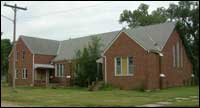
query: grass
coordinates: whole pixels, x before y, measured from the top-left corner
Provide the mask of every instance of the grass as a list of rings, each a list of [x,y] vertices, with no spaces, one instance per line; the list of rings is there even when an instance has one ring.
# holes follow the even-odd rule
[[[93,92],[87,91],[87,88],[76,88],[78,87],[70,88],[58,88],[54,89],[50,88],[32,87],[17,87],[16,90],[18,92],[13,92],[12,88],[10,87],[2,87],[1,90],[1,100],[10,102],[17,103],[17,105],[26,106],[38,106],[45,107],[52,106],[56,107],[71,106],[87,106],[91,107],[100,106],[111,106],[115,107],[128,106],[136,106],[140,105],[149,104],[162,101],[171,101],[172,103],[173,104],[169,106],[199,106],[199,100],[195,99],[191,100],[185,100],[180,102],[174,101],[174,98],[179,97],[199,96],[199,87],[197,86],[191,86],[193,87],[188,87],[170,88],[163,90],[157,91],[145,92],[129,90],[128,91],[116,89],[112,89],[109,86],[107,90],[105,87],[102,90]]]

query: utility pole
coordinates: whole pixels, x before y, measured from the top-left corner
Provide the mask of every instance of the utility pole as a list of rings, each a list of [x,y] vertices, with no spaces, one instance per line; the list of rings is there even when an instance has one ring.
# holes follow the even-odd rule
[[[17,9],[22,10],[27,10],[27,8],[18,7],[15,3],[14,7],[13,5],[9,5],[5,3],[4,6],[12,8],[14,12],[14,18],[13,23],[14,23],[13,38],[13,77],[12,75],[13,79],[13,89],[15,89],[15,82],[16,74],[15,76],[16,71],[15,67],[16,68],[15,64],[16,62],[16,56],[15,58],[16,54],[16,44],[15,40],[16,34],[16,19]]]

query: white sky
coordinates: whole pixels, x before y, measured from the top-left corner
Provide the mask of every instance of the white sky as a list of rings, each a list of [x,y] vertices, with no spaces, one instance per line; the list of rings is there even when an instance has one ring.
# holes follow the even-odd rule
[[[170,3],[178,4],[178,1],[7,1],[5,2],[12,5],[16,3],[19,7],[27,7],[28,11],[18,10],[17,13],[17,35],[16,39],[21,35],[43,38],[58,40],[65,40],[71,38],[86,36],[92,34],[108,32],[118,30],[120,30],[124,25],[118,23],[119,17],[123,10],[127,9],[132,11],[138,8],[138,6],[142,3],[148,4],[150,12],[155,9],[159,7],[163,7],[167,8]],[[1,16],[1,32],[4,32],[2,38],[8,38],[12,40],[13,36],[13,23]],[[13,19],[13,9],[3,6],[5,1],[1,1],[1,14]]]

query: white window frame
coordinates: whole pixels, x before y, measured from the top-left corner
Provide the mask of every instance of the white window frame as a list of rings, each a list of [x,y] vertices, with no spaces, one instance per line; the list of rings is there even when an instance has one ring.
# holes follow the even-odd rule
[[[179,56],[180,53],[179,42],[177,42],[177,50],[176,48],[177,52],[176,55],[177,53],[177,68],[181,67],[180,66],[180,54]]]
[[[55,75],[57,77],[64,77],[64,64],[56,64]]]
[[[181,46],[180,51],[181,49],[180,53],[182,54],[180,54],[181,58],[181,66],[183,69],[183,48]]]
[[[130,56],[128,56],[127,59],[127,76],[133,76],[134,75],[134,61],[132,65],[133,65],[133,73],[131,74],[130,75],[129,68],[129,62],[130,64],[129,59]],[[133,58],[132,56],[132,60],[133,62]]]
[[[173,62],[173,66],[175,69],[176,65],[176,55],[175,51],[176,51],[174,44],[172,50]]]
[[[28,72],[26,68],[23,68],[22,75],[22,79],[27,79],[28,77]],[[26,76],[27,73],[27,78]]]
[[[115,70],[115,76],[122,76],[122,57],[116,57],[114,58],[115,64],[115,68],[114,66]],[[120,74],[117,74],[117,58],[120,58],[120,65],[121,69],[119,70],[121,70]]]

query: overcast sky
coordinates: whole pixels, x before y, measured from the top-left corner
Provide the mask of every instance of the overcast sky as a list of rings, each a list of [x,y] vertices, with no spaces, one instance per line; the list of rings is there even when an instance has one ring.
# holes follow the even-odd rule
[[[120,14],[123,10],[127,9],[129,10],[133,10],[137,9],[140,4],[144,3],[149,5],[149,11],[154,10],[159,7],[163,7],[167,8],[171,2],[177,4],[179,3],[176,1],[13,1],[15,2],[10,1],[6,1],[7,4],[12,4],[10,5],[16,4],[21,7],[27,7],[28,11],[18,10],[17,13],[17,35],[16,39],[21,35],[51,39],[58,40],[65,40],[71,38],[86,36],[92,34],[102,33],[107,32],[119,30],[126,25],[123,25],[118,22]],[[4,32],[3,38],[8,38],[12,40],[13,34],[13,23],[1,16],[1,32]],[[3,6],[5,1],[1,1],[1,15],[3,15],[13,19],[13,9]]]

